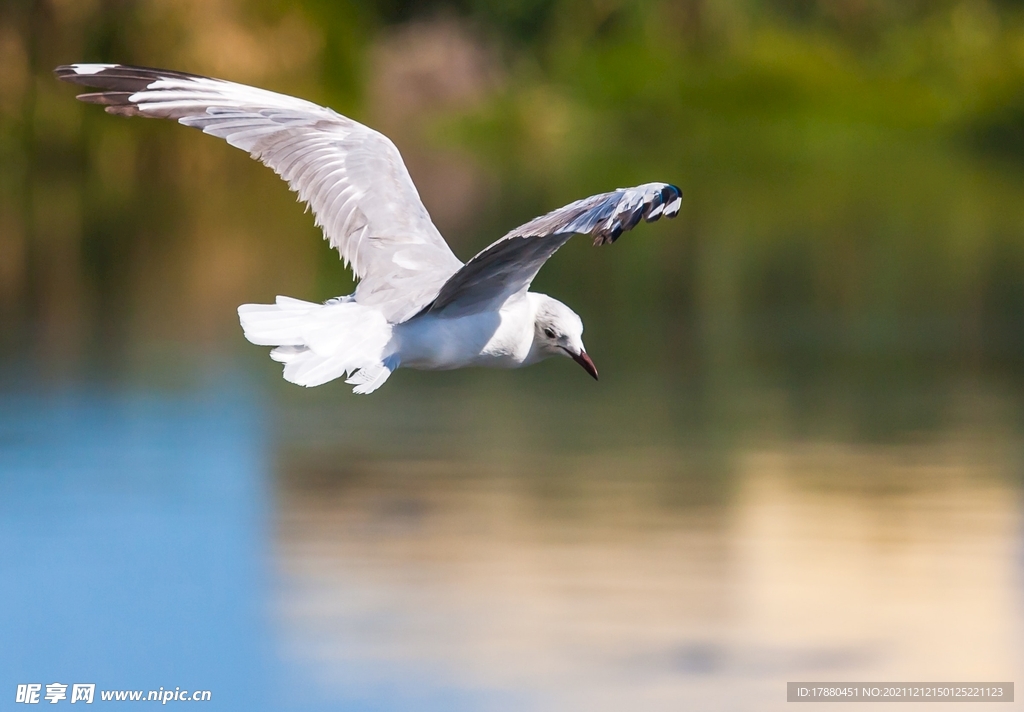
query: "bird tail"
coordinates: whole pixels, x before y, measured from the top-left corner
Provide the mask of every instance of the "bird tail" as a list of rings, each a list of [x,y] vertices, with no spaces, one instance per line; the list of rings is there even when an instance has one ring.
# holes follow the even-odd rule
[[[271,358],[284,364],[284,378],[289,382],[308,387],[316,386],[347,375],[346,382],[355,386],[354,393],[369,393],[381,386],[398,365],[397,357],[385,352],[391,337],[392,327],[380,312],[352,301],[333,301],[326,304],[317,304],[278,295],[275,304],[244,304],[237,309],[246,339],[255,344],[276,347],[271,353]]]

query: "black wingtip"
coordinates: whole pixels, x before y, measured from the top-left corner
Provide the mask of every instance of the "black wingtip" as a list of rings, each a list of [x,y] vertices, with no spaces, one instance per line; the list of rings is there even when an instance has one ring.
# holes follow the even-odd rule
[[[683,198],[683,194],[680,188],[672,184],[665,184],[661,196],[664,207],[662,214],[669,219],[673,218],[678,214]]]
[[[598,246],[612,244],[625,232],[634,228],[642,218],[646,222],[653,222],[663,217],[672,218],[677,215],[682,201],[682,191],[675,185],[664,183],[653,183],[633,189],[621,189],[610,196],[619,196],[629,191],[637,190],[641,188],[646,189],[643,202],[639,204],[629,204],[627,208],[620,203],[615,205],[613,214],[605,223],[593,231],[593,245]]]
[[[200,80],[205,78],[200,76],[177,71],[109,63],[78,63],[58,66],[53,70],[56,78],[76,85],[102,90],[78,95],[78,99],[86,103],[102,105],[107,113],[125,116],[139,116],[144,115],[132,100],[133,95],[149,88],[154,82],[171,79],[184,80]]]
[[[138,91],[145,88],[154,81],[170,79],[193,80],[208,78],[200,75],[180,71],[112,63],[76,63],[69,65],[62,65],[54,68],[54,75],[60,80],[84,86],[114,91]]]
[[[60,80],[84,86],[97,86],[95,80],[99,77],[115,72],[123,65],[100,63],[77,63],[69,65],[60,65],[53,70],[55,77]]]

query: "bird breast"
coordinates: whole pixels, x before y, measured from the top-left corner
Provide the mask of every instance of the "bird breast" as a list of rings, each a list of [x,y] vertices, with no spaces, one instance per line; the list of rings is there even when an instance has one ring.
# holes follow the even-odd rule
[[[503,368],[513,368],[523,365],[529,356],[534,337],[533,312],[527,300],[523,299],[504,305],[499,311],[490,311],[453,318],[445,318],[427,314],[397,325],[394,330],[395,351],[400,357],[402,366],[428,370],[442,370],[473,366],[485,366]]]

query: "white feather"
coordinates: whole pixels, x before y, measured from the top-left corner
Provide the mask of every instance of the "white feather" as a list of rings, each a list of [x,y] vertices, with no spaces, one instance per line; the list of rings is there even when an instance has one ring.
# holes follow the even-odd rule
[[[285,364],[284,377],[290,382],[309,387],[316,386],[341,377],[356,374],[349,382],[357,386],[355,393],[368,393],[382,385],[398,363],[387,350],[392,334],[392,327],[378,310],[350,301],[316,304],[279,295],[274,305],[246,304],[237,309],[245,337],[254,344],[277,346],[270,354],[273,359]]]

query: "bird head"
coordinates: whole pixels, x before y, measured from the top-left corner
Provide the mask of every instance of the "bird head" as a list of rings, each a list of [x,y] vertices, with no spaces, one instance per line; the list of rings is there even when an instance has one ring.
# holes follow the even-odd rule
[[[533,350],[536,354],[538,359],[553,355],[567,356],[578,362],[596,381],[599,377],[596,367],[586,352],[582,340],[583,324],[579,316],[563,303],[545,295],[538,295],[537,306],[535,314]]]

